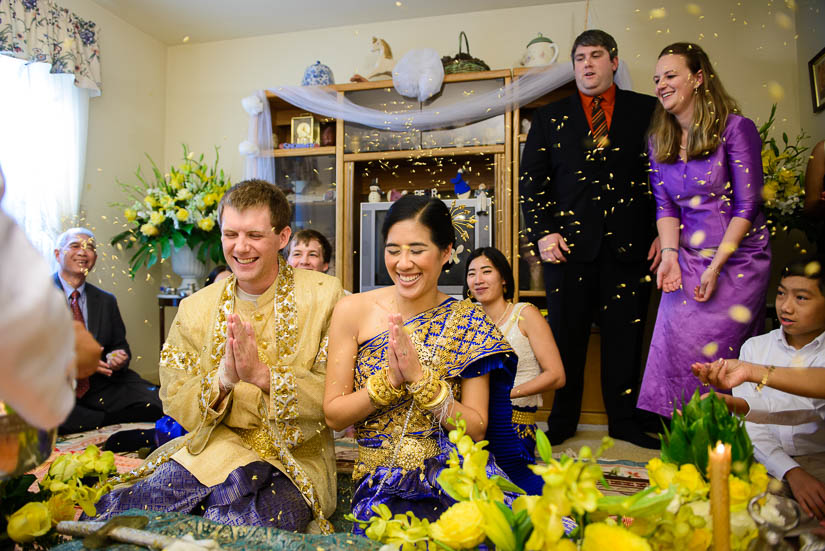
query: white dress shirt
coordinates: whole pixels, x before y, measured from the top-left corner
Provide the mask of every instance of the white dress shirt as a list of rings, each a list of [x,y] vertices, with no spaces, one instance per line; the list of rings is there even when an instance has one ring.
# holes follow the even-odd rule
[[[766,386],[758,393],[754,383],[745,383],[733,389],[733,395],[746,400],[754,414],[746,416],[746,429],[753,443],[755,459],[765,465],[769,474],[781,480],[789,470],[799,466],[792,456],[806,455],[825,452],[825,400],[798,396]],[[825,368],[825,333],[821,334],[814,340],[798,350],[788,344],[784,332],[781,328],[764,335],[751,338],[741,347],[740,360],[758,364],[790,367]],[[777,417],[798,416],[799,424],[759,424],[749,421],[758,417],[763,421],[772,414]]]
[[[72,387],[75,353],[72,320],[63,295],[55,286],[45,259],[35,250],[17,224],[4,212],[0,211],[0,273],[0,399],[8,404],[29,423],[45,430],[59,425],[68,415],[74,406],[74,394]]]

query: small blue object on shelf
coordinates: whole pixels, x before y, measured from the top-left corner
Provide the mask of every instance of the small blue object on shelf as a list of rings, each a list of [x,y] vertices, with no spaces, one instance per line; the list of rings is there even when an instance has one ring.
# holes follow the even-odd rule
[[[302,81],[302,86],[329,85],[335,84],[333,74],[330,68],[319,61],[316,61],[316,63],[309,66],[305,69],[304,75]]]
[[[465,198],[469,196],[471,189],[467,182],[463,179],[463,170],[459,169],[457,173],[456,177],[450,180],[454,185],[454,193],[461,198]]]

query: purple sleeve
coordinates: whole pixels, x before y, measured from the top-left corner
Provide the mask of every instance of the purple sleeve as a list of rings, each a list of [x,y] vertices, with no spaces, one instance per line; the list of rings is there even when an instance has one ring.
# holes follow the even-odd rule
[[[757,215],[762,204],[762,197],[763,177],[761,155],[762,144],[757,128],[751,120],[740,116],[730,115],[726,129],[723,135],[725,142],[724,146],[731,179],[732,193],[733,216],[743,218],[753,222]]]
[[[649,179],[651,190],[656,202],[656,220],[665,217],[669,217],[680,218],[680,208],[671,198],[664,186],[662,171],[662,166],[654,159],[651,146],[648,153],[650,161],[650,174]]]

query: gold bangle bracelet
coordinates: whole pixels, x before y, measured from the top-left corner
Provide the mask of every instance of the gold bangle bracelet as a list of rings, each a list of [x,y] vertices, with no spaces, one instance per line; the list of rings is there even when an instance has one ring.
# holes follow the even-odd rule
[[[419,407],[426,410],[432,410],[443,404],[444,402],[450,394],[450,388],[446,381],[440,380],[438,383],[438,391],[435,397],[426,403],[418,403]]]
[[[761,392],[764,387],[767,383],[770,376],[773,372],[775,370],[775,366],[769,365],[766,372],[763,377],[761,381],[756,387],[756,392]]]
[[[400,400],[405,394],[404,389],[397,389],[390,384],[388,379],[387,370],[384,369],[367,377],[366,386],[370,401],[378,408],[385,407]]]
[[[420,379],[414,383],[408,383],[406,386],[408,392],[413,395],[425,387],[431,382],[432,378],[432,373],[428,365],[425,363],[422,367],[422,375]]]
[[[442,380],[436,380],[431,377],[426,384],[417,390],[413,395],[414,400],[421,408],[429,409],[423,406],[430,403],[437,398],[441,389]]]

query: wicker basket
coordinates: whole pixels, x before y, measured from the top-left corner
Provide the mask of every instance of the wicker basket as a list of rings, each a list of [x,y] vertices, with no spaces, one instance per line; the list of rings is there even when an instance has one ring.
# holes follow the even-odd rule
[[[468,72],[489,71],[490,67],[482,60],[472,57],[469,52],[469,43],[465,32],[461,31],[459,37],[459,51],[454,57],[444,56],[441,60],[444,67],[445,74]],[[467,53],[462,52],[462,37],[467,50]]]

